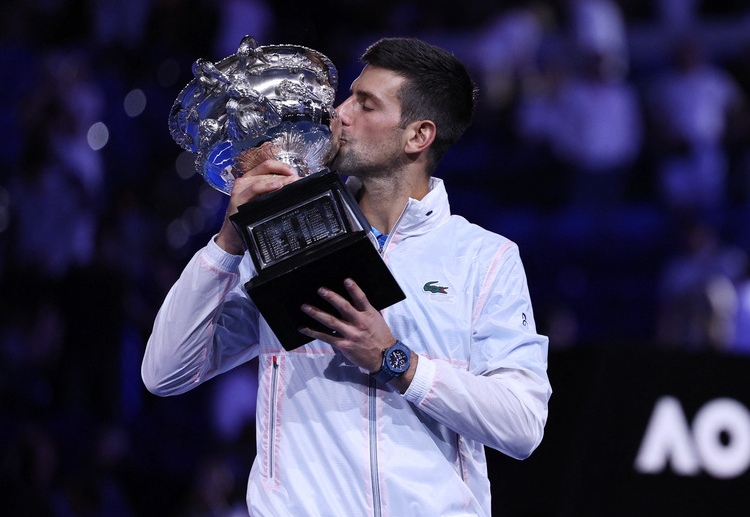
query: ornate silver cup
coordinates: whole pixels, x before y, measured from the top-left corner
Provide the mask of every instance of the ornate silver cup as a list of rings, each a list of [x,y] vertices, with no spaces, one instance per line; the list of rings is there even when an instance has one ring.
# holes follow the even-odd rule
[[[235,178],[244,172],[241,168],[243,153],[269,141],[274,157],[295,167],[301,177],[323,170],[336,150],[331,126],[336,120],[336,113],[333,107],[338,83],[338,70],[326,56],[310,48],[292,45],[259,46],[251,36],[245,36],[236,53],[214,64],[199,58],[193,65],[194,79],[181,91],[173,105],[169,118],[170,133],[179,146],[196,154],[196,169],[211,186],[229,195]]]
[[[242,41],[237,53],[214,64],[199,58],[193,66],[194,79],[180,92],[170,113],[169,126],[172,137],[182,147],[195,153],[196,170],[216,189],[229,194],[236,179],[268,156],[293,165],[301,179],[240,206],[230,220],[241,235],[258,273],[244,287],[286,350],[301,346],[311,340],[296,329],[305,326],[326,330],[299,309],[303,303],[321,304],[316,290],[324,285],[346,297],[343,280],[352,277],[366,293],[371,304],[380,310],[403,299],[404,295],[370,239],[370,226],[339,174],[328,169],[327,165],[336,152],[338,119],[333,107],[338,79],[337,69],[326,56],[309,48],[292,45],[260,46],[248,35]]]

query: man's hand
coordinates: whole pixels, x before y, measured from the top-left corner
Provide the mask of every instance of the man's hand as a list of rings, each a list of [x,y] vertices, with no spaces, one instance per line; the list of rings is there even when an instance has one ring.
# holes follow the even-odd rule
[[[216,238],[216,243],[227,252],[238,255],[244,254],[244,245],[241,237],[232,224],[229,218],[238,211],[239,206],[263,194],[277,190],[283,186],[298,179],[298,175],[293,167],[285,163],[271,159],[261,161],[235,179],[230,198],[229,204],[223,224]],[[258,152],[263,152],[261,147]]]
[[[339,312],[339,316],[335,316],[310,305],[303,305],[301,310],[331,330],[331,333],[320,332],[309,328],[301,328],[300,332],[311,337],[327,342],[342,352],[350,361],[371,372],[379,370],[382,363],[382,351],[397,342],[380,312],[370,304],[365,294],[353,280],[345,279],[344,285],[352,300],[351,302],[330,289],[320,288],[317,293],[328,302]]]
[[[377,372],[382,366],[383,350],[397,342],[381,313],[370,304],[365,294],[352,279],[345,279],[344,284],[352,300],[352,303],[329,289],[323,288],[319,289],[320,296],[330,303],[341,315],[337,317],[310,305],[302,306],[303,311],[330,329],[331,333],[319,332],[306,327],[299,330],[304,334],[328,343],[337,349],[353,363],[371,372]],[[411,366],[403,375],[391,381],[391,385],[403,394],[407,390],[414,376],[419,358],[417,354],[412,352]]]

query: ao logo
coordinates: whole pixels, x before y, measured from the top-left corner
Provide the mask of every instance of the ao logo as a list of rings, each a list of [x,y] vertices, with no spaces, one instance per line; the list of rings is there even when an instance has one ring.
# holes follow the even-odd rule
[[[655,406],[635,461],[635,469],[642,473],[653,474],[663,472],[669,462],[674,473],[685,476],[698,475],[702,469],[715,478],[729,479],[742,475],[750,466],[750,413],[743,404],[731,398],[718,398],[705,403],[696,414],[690,428],[680,403],[676,398],[667,396],[659,399]]]

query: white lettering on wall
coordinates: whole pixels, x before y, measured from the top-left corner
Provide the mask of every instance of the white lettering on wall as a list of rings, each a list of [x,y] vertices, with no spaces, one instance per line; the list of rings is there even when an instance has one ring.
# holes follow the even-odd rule
[[[657,401],[648,424],[636,458],[634,467],[638,472],[652,474],[663,472],[669,464],[674,473],[685,476],[697,475],[703,470],[713,477],[725,479],[741,476],[750,466],[750,413],[744,405],[734,399],[720,398],[708,402],[699,409],[693,420],[691,429],[680,403],[675,397],[665,396]]]
[[[698,455],[695,449],[687,421],[679,401],[672,397],[662,397],[656,403],[649,422],[635,462],[636,470],[643,473],[655,473],[662,472],[670,462],[674,472],[683,475],[697,475],[700,470]]]

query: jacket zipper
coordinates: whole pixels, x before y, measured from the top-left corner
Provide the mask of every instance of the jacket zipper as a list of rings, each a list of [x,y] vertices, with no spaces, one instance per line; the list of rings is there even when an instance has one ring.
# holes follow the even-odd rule
[[[384,243],[383,246],[378,248],[380,254],[383,256],[388,245],[392,238],[392,237],[400,223],[406,211],[406,207],[405,206],[402,212],[388,234]]]
[[[373,500],[373,509],[375,517],[381,517],[382,513],[381,506],[381,498],[379,482],[379,477],[377,437],[376,381],[370,375],[369,384],[369,406],[368,411],[369,421],[370,451],[371,477]]]
[[[368,410],[369,418],[370,451],[371,473],[371,477],[373,500],[373,511],[375,517],[382,517],[381,498],[379,478],[379,474],[377,438],[377,411],[376,407],[377,395],[376,381],[370,375],[369,384],[369,406]],[[396,222],[387,236],[383,246],[378,248],[379,253],[383,256],[388,245],[406,210],[405,207]]]
[[[269,425],[269,478],[273,480],[274,476],[275,445],[276,423],[276,405],[278,381],[278,366],[277,356],[274,355],[272,359],[271,395],[269,417],[270,420]]]
[[[461,437],[457,433],[456,442],[456,450],[458,459],[458,463],[459,473],[462,481],[466,482],[464,474],[464,462],[463,457],[461,451]]]

